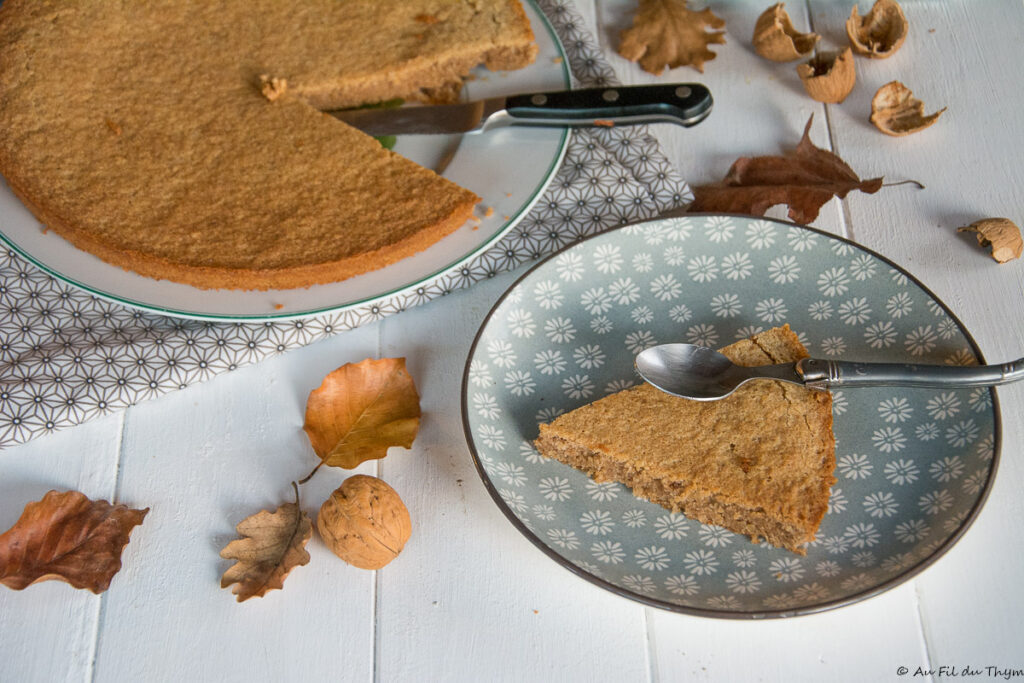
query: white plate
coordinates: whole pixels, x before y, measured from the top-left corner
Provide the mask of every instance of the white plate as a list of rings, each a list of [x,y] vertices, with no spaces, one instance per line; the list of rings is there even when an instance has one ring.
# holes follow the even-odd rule
[[[153,279],[123,270],[75,248],[52,231],[46,231],[5,185],[0,186],[0,238],[28,260],[58,278],[104,298],[146,310],[190,318],[224,320],[262,320],[283,319],[345,309],[423,287],[437,277],[472,259],[510,231],[535,203],[554,176],[568,145],[567,129],[506,129],[462,136],[399,136],[395,151],[425,166],[434,167],[454,148],[454,153],[442,176],[480,195],[479,222],[471,221],[452,234],[422,252],[383,269],[338,282],[299,289],[259,291],[204,290],[181,284]],[[524,2],[540,50],[533,65],[512,72],[490,72],[481,68],[464,89],[464,98],[475,99],[533,91],[571,88],[568,60],[550,24],[532,2]],[[488,206],[494,210],[489,217],[481,213]]]

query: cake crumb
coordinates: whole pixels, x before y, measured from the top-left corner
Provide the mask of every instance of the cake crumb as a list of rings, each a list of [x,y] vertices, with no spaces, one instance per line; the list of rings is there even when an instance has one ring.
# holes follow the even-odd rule
[[[614,121],[605,119],[597,119],[592,123],[596,126],[603,127],[614,127]]]
[[[563,63],[564,59],[560,56],[555,56],[557,57],[553,57],[551,61],[555,64],[559,64]]]
[[[106,125],[115,136],[120,136],[123,131],[122,127],[111,119],[108,118],[104,120]]]
[[[287,88],[287,80],[284,78],[272,77],[267,74],[260,74],[260,81],[261,85],[260,89],[263,96],[268,100],[272,102],[281,97],[285,92]]]
[[[277,303],[273,306],[275,310],[281,310],[284,306],[284,305],[280,303]]]
[[[484,212],[484,217],[489,217],[493,216],[495,212],[493,207],[491,206],[487,206]]]
[[[510,192],[506,192],[505,195],[507,197],[512,197],[512,193]]]

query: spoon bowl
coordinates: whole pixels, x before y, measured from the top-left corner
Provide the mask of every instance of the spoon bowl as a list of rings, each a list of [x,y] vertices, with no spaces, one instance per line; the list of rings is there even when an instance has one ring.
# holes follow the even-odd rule
[[[717,400],[729,395],[746,382],[759,378],[778,379],[803,385],[803,379],[792,364],[772,365],[753,368],[738,366],[724,355],[712,349],[692,344],[677,343],[660,345],[646,349],[636,356],[635,368],[644,380],[666,393],[702,401]]]

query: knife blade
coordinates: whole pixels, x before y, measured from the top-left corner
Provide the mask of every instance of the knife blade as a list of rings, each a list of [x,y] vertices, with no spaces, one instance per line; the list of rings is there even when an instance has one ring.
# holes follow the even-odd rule
[[[709,116],[713,103],[710,92],[704,85],[693,83],[632,86],[614,86],[563,91],[529,93],[447,105],[413,105],[384,109],[371,108],[334,110],[325,112],[373,136],[407,134],[452,134],[491,130],[505,126],[581,127],[630,125],[661,122],[668,122],[691,127]]]

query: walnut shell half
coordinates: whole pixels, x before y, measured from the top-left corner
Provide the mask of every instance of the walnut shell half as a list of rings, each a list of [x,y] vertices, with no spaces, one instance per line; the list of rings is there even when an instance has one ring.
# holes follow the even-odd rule
[[[827,103],[841,103],[852,90],[857,80],[851,47],[841,51],[820,53],[807,62],[795,67],[808,94],[816,101]]]
[[[395,490],[378,478],[365,475],[356,475],[347,479],[321,506],[317,519],[317,528],[326,545],[345,562],[362,569],[380,569],[398,556],[411,534],[411,521],[408,510]]]
[[[958,228],[957,232],[975,232],[978,243],[983,247],[992,246],[991,255],[994,260],[1001,263],[1020,258],[1024,249],[1024,243],[1019,227],[1007,218],[988,218],[974,222],[968,226]]]
[[[882,132],[892,136],[905,136],[931,126],[946,109],[946,107],[930,115],[924,115],[924,105],[922,101],[913,97],[913,92],[897,80],[884,85],[877,91],[872,100],[870,121]]]
[[[784,9],[784,3],[779,3],[762,12],[756,23],[753,38],[753,45],[758,55],[770,60],[780,62],[788,62],[799,58],[812,50],[821,37],[815,33],[799,33],[794,27],[788,14]]]
[[[853,7],[851,14],[846,23],[846,31],[853,50],[858,54],[878,59],[887,58],[893,55],[903,43],[908,33],[908,22],[896,0],[877,0],[867,15],[859,16],[857,6]]]

